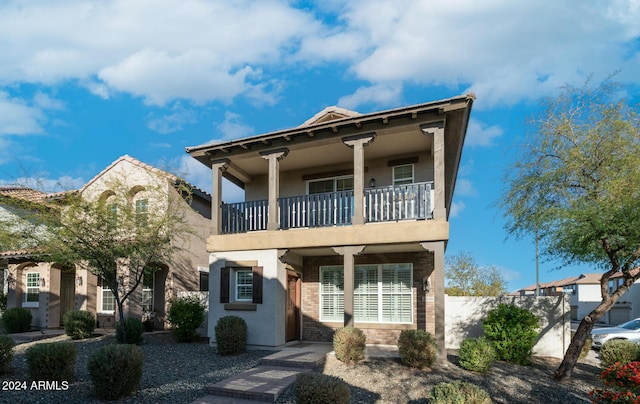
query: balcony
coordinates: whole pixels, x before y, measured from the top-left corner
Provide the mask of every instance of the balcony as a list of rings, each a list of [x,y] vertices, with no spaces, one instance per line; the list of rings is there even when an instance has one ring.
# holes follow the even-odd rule
[[[354,191],[336,192],[279,198],[279,229],[310,228],[351,225],[354,208]],[[364,208],[365,222],[393,222],[405,220],[423,220],[432,218],[432,181],[398,186],[391,186],[368,188],[364,189]],[[242,233],[267,229],[268,215],[268,200],[261,200],[222,205],[222,234]]]

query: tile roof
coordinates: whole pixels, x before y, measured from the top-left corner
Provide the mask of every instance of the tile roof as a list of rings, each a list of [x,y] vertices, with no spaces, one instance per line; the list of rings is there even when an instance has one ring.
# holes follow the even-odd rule
[[[0,187],[0,195],[13,198],[24,200],[32,202],[41,202],[45,200],[49,196],[45,193],[31,188],[14,186],[14,187],[9,186],[7,187]]]

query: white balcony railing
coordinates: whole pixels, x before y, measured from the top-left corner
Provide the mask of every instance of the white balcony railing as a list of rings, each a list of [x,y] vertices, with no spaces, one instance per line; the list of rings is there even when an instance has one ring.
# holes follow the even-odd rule
[[[279,199],[279,219],[280,229],[302,228],[309,227],[321,227],[351,224],[354,208],[354,195],[353,191],[336,192],[289,197]],[[424,182],[397,186],[391,186],[368,188],[364,190],[364,213],[366,222],[378,222],[428,219],[432,218],[432,207],[431,200],[432,182]],[[239,233],[267,229],[268,200],[230,204],[223,204],[222,209],[222,234]]]

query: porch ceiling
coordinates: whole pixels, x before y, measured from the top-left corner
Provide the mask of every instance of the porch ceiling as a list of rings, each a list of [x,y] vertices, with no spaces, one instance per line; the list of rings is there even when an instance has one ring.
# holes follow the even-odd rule
[[[369,245],[358,255],[375,254],[395,253],[418,252],[423,252],[425,251],[419,243],[405,243],[401,244],[370,245]],[[301,256],[324,256],[339,255],[330,247],[322,247],[320,248],[305,248],[289,249],[288,253],[295,254]]]

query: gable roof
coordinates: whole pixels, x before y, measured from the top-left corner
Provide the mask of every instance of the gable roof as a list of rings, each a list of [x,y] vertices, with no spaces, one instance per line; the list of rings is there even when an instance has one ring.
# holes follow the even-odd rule
[[[81,193],[83,192],[98,179],[117,165],[123,161],[152,172],[173,182],[174,184],[185,180],[175,175],[150,165],[134,158],[128,155],[123,155],[117,159],[86,183],[79,191]],[[210,201],[211,199],[211,195],[197,187],[185,181],[193,191],[193,195],[205,200]]]
[[[330,106],[325,108],[303,123],[300,127],[303,127],[337,120],[345,118],[351,118],[356,117],[362,115],[360,113],[336,106]]]

